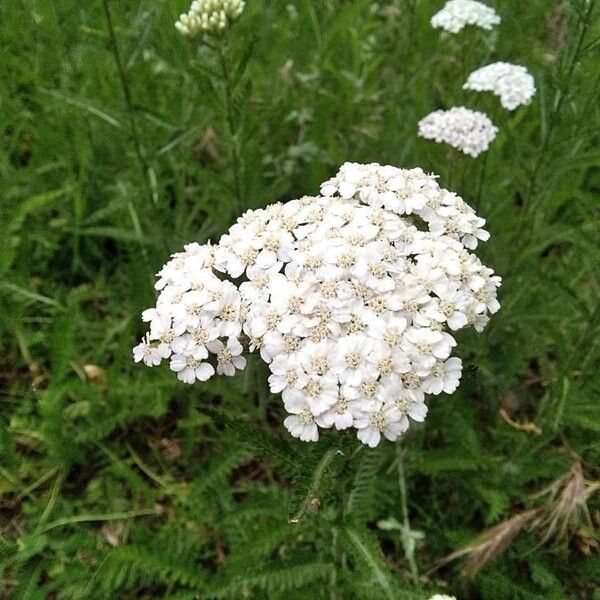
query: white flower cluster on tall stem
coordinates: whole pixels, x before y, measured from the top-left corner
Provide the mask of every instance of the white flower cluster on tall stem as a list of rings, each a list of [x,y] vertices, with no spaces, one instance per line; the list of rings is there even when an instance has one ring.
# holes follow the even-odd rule
[[[192,38],[196,36],[200,33],[217,33],[223,30],[242,13],[245,6],[244,0],[194,0],[191,5],[187,13],[181,14],[175,25],[179,32],[188,37]]]
[[[475,157],[487,150],[490,144],[496,137],[498,129],[484,113],[471,110],[465,107],[454,107],[448,110],[437,110],[424,117],[418,124],[420,136],[426,139],[432,139],[439,143],[444,142],[460,150],[465,154]]]
[[[357,429],[357,438],[373,448],[384,437],[393,441],[408,429],[410,421],[423,421],[427,412],[425,394],[453,393],[458,386],[462,367],[460,359],[451,355],[456,343],[453,333],[470,325],[480,332],[499,305],[495,296],[501,280],[470,251],[490,236],[483,228],[485,222],[459,196],[440,187],[434,177],[417,168],[405,170],[386,165],[345,163],[336,176],[321,185],[321,196],[307,197],[245,212],[214,247],[191,244],[160,270],[157,288],[161,290],[156,307],[142,313],[151,326],[148,336],[134,351],[135,359],[153,367],[166,357],[183,382],[205,379],[215,372],[230,375],[244,366],[240,351],[242,341],[270,366],[269,386],[273,393],[280,393],[288,415],[283,422],[292,435],[306,441],[317,441],[320,429]],[[216,276],[215,271],[240,282],[238,286]]]
[[[489,91],[498,96],[503,107],[509,110],[513,110],[530,102],[536,91],[534,79],[524,66],[503,62],[497,62],[483,67],[471,73],[463,88],[478,91]]]
[[[448,0],[443,8],[432,17],[431,24],[434,28],[440,28],[450,33],[457,34],[466,26],[471,25],[477,26],[486,30],[491,30],[494,26],[499,24],[501,20],[494,9],[480,2],[473,0]]]
[[[498,129],[484,113],[471,110],[465,107],[454,107],[448,110],[438,110],[431,113],[419,122],[419,135],[424,138],[446,143],[475,158],[487,149],[498,133]],[[525,67],[504,62],[496,62],[472,72],[462,88],[477,91],[490,91],[499,97],[503,107],[511,111],[523,104],[528,104],[536,91],[534,80]],[[490,30],[501,21],[494,9],[475,0],[448,0],[442,9],[431,18],[431,25],[435,28],[441,28],[451,33],[458,33],[467,25],[474,25]]]

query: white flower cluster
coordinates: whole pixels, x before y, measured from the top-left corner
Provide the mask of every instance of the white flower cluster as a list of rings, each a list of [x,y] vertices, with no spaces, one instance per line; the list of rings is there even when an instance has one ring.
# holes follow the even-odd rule
[[[434,28],[440,28],[450,33],[457,34],[467,25],[473,25],[490,31],[496,25],[502,21],[494,9],[480,2],[473,0],[448,0],[443,8],[432,17],[431,24]]]
[[[437,110],[424,117],[419,123],[419,135],[424,138],[446,143],[475,158],[487,149],[498,133],[498,129],[484,113],[471,110],[465,107],[454,107],[448,110]],[[528,104],[536,91],[534,80],[525,67],[503,62],[496,62],[472,72],[462,88],[477,91],[490,91],[499,96],[502,106],[512,111],[520,105]],[[467,25],[475,25],[488,30],[500,23],[500,18],[493,8],[473,0],[449,0],[440,11],[432,17],[431,23],[434,28],[441,28],[451,33],[458,33]]]
[[[439,143],[444,142],[460,150],[465,154],[475,157],[488,149],[490,144],[496,137],[498,129],[484,113],[471,110],[465,107],[454,107],[448,110],[437,110],[424,117],[418,124],[420,137],[431,139]]]
[[[522,105],[528,104],[536,92],[535,81],[525,66],[502,62],[497,62],[483,67],[471,73],[463,88],[478,91],[490,91],[500,98],[501,105],[508,110],[513,110]]]
[[[215,372],[230,375],[244,366],[240,353],[242,340],[270,366],[270,391],[281,394],[288,416],[283,423],[292,435],[306,441],[317,441],[320,428],[356,429],[358,438],[373,448],[383,437],[395,441],[409,426],[410,420],[422,421],[427,413],[425,394],[453,393],[459,384],[462,366],[459,358],[450,356],[456,343],[452,333],[472,324],[479,332],[500,306],[495,296],[501,280],[470,251],[489,237],[482,219],[457,195],[441,188],[434,177],[417,168],[406,170],[384,165],[345,163],[334,178],[322,184],[320,197],[307,197],[246,212],[215,247],[190,244],[161,269],[157,286],[161,291],[156,307],[142,313],[150,325],[150,333],[134,351],[135,359],[152,366],[167,358],[182,381],[204,380]],[[215,271],[240,282],[238,286],[216,276]]]
[[[241,14],[245,6],[244,0],[194,0],[191,5],[187,13],[181,14],[175,25],[179,32],[186,36],[191,38],[203,32],[216,33],[222,31]]]
[[[181,381],[192,385],[196,380],[205,381],[215,374],[215,368],[209,358],[216,364],[216,373],[232,376],[236,369],[244,369],[247,360],[241,355],[243,349],[239,339],[242,328],[242,303],[240,291],[233,283],[218,278],[213,270],[214,259],[212,246],[193,243],[185,246],[185,251],[174,254],[171,259],[159,272],[155,288],[160,291],[155,308],[146,309],[142,314],[143,320],[150,323],[150,329],[140,344],[134,348],[134,361],[142,361],[148,366],[157,366],[164,359],[170,359],[170,368],[175,371]]]

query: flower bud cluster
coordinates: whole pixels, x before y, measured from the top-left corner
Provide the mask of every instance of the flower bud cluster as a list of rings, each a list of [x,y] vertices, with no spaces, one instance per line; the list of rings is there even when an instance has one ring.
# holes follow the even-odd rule
[[[463,88],[478,91],[489,91],[498,96],[503,107],[509,110],[515,110],[518,106],[528,104],[536,92],[535,81],[525,66],[502,62],[497,62],[483,67],[471,73]]]
[[[449,0],[440,11],[433,15],[431,21],[431,25],[437,29],[441,28],[450,33],[457,34],[467,25],[474,25],[486,30],[490,30],[502,21],[494,9],[480,2],[473,0]]]
[[[454,107],[448,110],[437,110],[424,117],[418,124],[420,137],[431,139],[439,143],[444,142],[460,150],[465,154],[475,157],[488,149],[490,144],[496,137],[498,129],[484,113],[471,110],[465,107]]]
[[[156,307],[144,312],[144,319],[150,322],[150,334],[134,351],[136,359],[153,366],[167,357],[181,380],[192,382],[219,372],[229,376],[244,365],[240,355],[241,341],[268,363],[270,391],[280,394],[287,414],[284,424],[292,435],[306,441],[317,441],[320,429],[356,429],[359,440],[374,448],[383,437],[393,441],[409,428],[410,421],[422,421],[427,414],[426,394],[453,393],[458,386],[462,367],[460,359],[451,355],[456,344],[454,332],[471,325],[480,332],[499,305],[495,296],[501,280],[470,251],[490,236],[483,228],[485,222],[459,196],[440,187],[435,177],[417,169],[345,163],[334,178],[322,183],[320,194],[245,212],[214,247],[191,244],[160,270],[157,288],[161,290]]]
[[[194,0],[191,5],[187,13],[181,14],[175,26],[182,35],[192,38],[201,33],[217,33],[222,31],[241,14],[244,8],[245,4],[244,0]]]

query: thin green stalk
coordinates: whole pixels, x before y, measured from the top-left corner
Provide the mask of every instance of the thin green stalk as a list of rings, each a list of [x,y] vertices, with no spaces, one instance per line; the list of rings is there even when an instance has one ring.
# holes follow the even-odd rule
[[[226,115],[226,119],[230,141],[229,149],[233,179],[234,192],[236,201],[235,206],[236,214],[240,214],[243,204],[243,199],[241,181],[241,156],[238,136],[238,132],[234,116],[233,93],[232,82],[225,51],[225,41],[223,38],[218,50],[219,60],[224,87],[224,102]]]
[[[400,494],[403,528],[401,538],[405,556],[408,562],[412,577],[414,582],[418,583],[419,577],[418,566],[416,562],[414,553],[415,547],[415,538],[411,528],[408,510],[407,494],[407,490],[404,466],[403,461],[403,450],[399,442],[396,445],[396,460],[398,472],[398,479]]]
[[[589,86],[589,98],[581,114],[586,115],[591,114],[591,112],[598,101],[598,94],[597,90],[600,83],[600,69],[598,69],[597,74],[594,78],[591,86]],[[580,119],[575,131],[575,138],[578,138],[581,130],[584,126],[588,125],[587,119]]]
[[[341,598],[339,591],[339,577],[338,573],[341,566],[341,552],[339,531],[336,527],[332,527],[332,551],[333,549],[334,567],[329,582],[329,592],[330,600],[337,600]]]
[[[410,52],[414,47],[415,24],[415,20],[416,8],[417,0],[407,0],[407,10],[406,10],[408,25],[407,30],[406,41],[406,49]]]
[[[168,484],[157,474],[152,471],[142,460],[137,453],[133,449],[130,444],[126,443],[126,446],[133,460],[140,470],[161,487],[166,488],[168,487]]]
[[[354,450],[346,454],[336,479],[336,500],[338,508],[336,515],[335,526],[332,527],[332,548],[334,568],[329,583],[329,590],[330,600],[345,599],[345,591],[343,587],[340,587],[340,575],[346,568],[346,556],[340,534],[343,530],[345,522],[347,503],[345,491],[346,479],[340,475],[345,472],[353,463],[355,456],[364,449],[364,445],[357,441]]]
[[[36,526],[36,532],[39,532],[42,527],[52,512],[56,504],[64,478],[63,474],[59,473],[51,492],[49,500]],[[43,532],[47,531],[44,528]]]
[[[546,151],[551,141],[561,113],[566,97],[564,90],[568,90],[576,67],[579,61],[583,42],[590,26],[592,13],[595,5],[595,0],[589,0],[585,14],[579,20],[579,31],[572,56],[565,74],[564,85],[557,89],[551,113],[548,120],[548,126],[542,139],[537,157],[534,165],[525,197],[520,221],[516,231],[514,248],[520,249],[521,245],[520,240],[524,239],[523,230],[528,216],[534,213],[539,201],[538,182],[542,165],[544,161]]]
[[[481,164],[474,201],[474,207],[477,213],[480,211],[481,205],[481,199],[488,170],[488,162],[489,150],[484,153]],[[496,104],[490,115],[491,120],[493,124],[497,123],[500,112],[500,108],[499,104]]]
[[[589,361],[595,352],[595,347],[598,339],[597,335],[597,331],[600,327],[600,303],[599,303],[592,314],[574,346],[565,370],[567,374],[578,364],[579,370],[585,373]],[[581,352],[584,356],[579,356]]]
[[[156,185],[154,179],[153,172],[146,158],[137,126],[135,114],[129,82],[126,72],[124,68],[118,46],[109,5],[109,0],[102,0],[109,35],[110,43],[120,81],[125,103],[130,130],[130,134],[135,153],[150,202],[155,205],[158,203],[158,196],[155,190]]]
[[[474,204],[475,211],[479,212],[484,181],[486,176],[487,169],[488,157],[489,152],[485,152],[482,161],[478,178]]]
[[[25,497],[29,497],[32,493],[34,491],[44,483],[58,472],[59,468],[56,466],[50,469],[46,472],[34,482],[23,490],[16,498],[16,502],[21,502]]]
[[[341,451],[335,448],[331,448],[325,452],[316,467],[313,476],[309,489],[298,511],[290,520],[291,523],[297,523],[303,518],[310,506],[314,501],[324,475],[326,471],[336,454],[341,453]]]
[[[59,519],[47,525],[37,533],[42,534],[56,528],[78,523],[91,522],[104,522],[116,520],[126,520],[143,516],[157,516],[159,513],[154,509],[144,509],[132,511],[112,513],[79,515]]]
[[[452,147],[448,146],[445,153],[446,157],[445,163],[448,167],[446,173],[447,171],[446,187],[453,191],[457,191],[457,182],[454,177],[457,171],[458,151]]]
[[[381,567],[381,563],[364,543],[356,530],[350,529],[346,529],[346,535],[371,570],[375,580],[380,587],[384,597],[392,600],[397,597],[392,586],[390,579]]]

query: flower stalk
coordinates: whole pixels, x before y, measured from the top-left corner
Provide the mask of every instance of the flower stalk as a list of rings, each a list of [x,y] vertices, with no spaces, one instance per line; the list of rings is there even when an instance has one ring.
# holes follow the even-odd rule
[[[219,65],[224,87],[224,98],[223,100],[229,139],[229,149],[233,182],[233,187],[235,198],[235,210],[238,215],[243,210],[243,195],[241,181],[241,152],[239,140],[239,131],[238,124],[235,117],[234,106],[233,82],[231,77],[231,73],[227,61],[227,45],[226,38],[223,37],[218,48]]]
[[[158,193],[156,189],[154,173],[147,160],[138,129],[129,81],[121,57],[115,33],[109,4],[109,0],[102,0],[109,37],[110,43],[116,66],[123,94],[129,126],[131,139],[134,150],[151,205],[158,205]]]
[[[398,480],[400,493],[402,524],[401,535],[401,541],[406,559],[408,563],[414,583],[418,583],[419,579],[419,571],[415,556],[416,544],[417,540],[421,537],[421,533],[413,530],[411,527],[408,509],[408,498],[404,464],[403,460],[404,456],[404,451],[400,443],[396,442],[396,463],[398,474]]]

